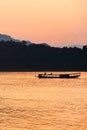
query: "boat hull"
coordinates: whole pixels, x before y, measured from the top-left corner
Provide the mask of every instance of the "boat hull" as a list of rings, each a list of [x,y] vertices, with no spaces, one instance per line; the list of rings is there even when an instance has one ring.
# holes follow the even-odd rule
[[[72,73],[70,74],[40,74],[39,73],[38,78],[78,78],[80,75],[80,73]]]

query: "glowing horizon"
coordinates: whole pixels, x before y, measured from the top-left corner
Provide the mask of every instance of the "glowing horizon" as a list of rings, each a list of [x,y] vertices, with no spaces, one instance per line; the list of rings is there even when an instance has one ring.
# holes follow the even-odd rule
[[[16,0],[14,1],[10,0],[4,1],[6,0],[1,0],[0,5],[0,33],[6,34],[10,35],[15,38],[27,40],[38,43],[45,42],[52,45],[57,46],[62,45],[81,44],[79,45],[87,44],[87,10],[86,8],[87,4],[87,0],[31,0],[33,1],[27,0]]]

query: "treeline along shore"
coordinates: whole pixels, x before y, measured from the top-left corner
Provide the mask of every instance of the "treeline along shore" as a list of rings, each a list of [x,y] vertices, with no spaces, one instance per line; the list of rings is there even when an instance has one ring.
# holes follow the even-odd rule
[[[81,48],[73,47],[64,47],[60,48],[56,47],[52,47],[42,44],[33,44],[27,45],[27,42],[25,41],[18,42],[10,41],[0,41],[0,71],[87,71],[87,45],[85,45]]]

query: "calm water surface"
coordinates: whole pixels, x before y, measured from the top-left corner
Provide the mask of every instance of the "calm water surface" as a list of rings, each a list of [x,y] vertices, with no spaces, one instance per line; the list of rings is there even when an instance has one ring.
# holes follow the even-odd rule
[[[10,73],[0,73],[0,130],[87,130],[87,72],[83,72],[81,73],[81,77],[77,79],[39,79],[35,77],[35,73],[25,72],[12,72]]]

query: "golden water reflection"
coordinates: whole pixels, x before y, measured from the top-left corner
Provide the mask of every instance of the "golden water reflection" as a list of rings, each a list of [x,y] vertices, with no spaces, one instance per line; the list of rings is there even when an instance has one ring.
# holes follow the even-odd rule
[[[78,79],[38,79],[35,75],[34,73],[30,73],[28,72],[24,73],[20,72],[22,73],[0,73],[0,130],[87,130],[87,81],[86,83],[87,77],[87,73],[82,73],[81,77]]]

